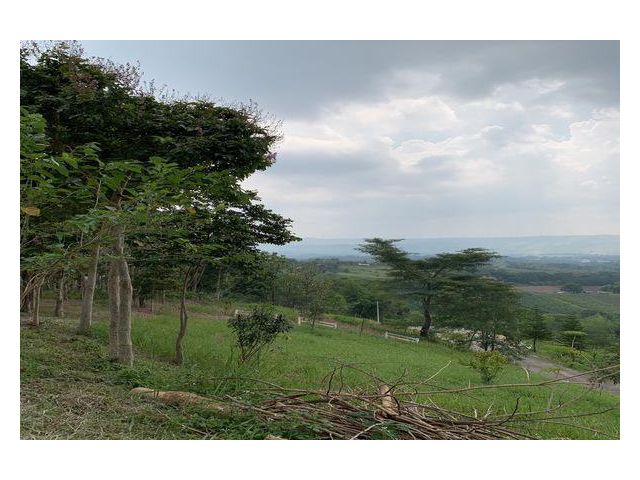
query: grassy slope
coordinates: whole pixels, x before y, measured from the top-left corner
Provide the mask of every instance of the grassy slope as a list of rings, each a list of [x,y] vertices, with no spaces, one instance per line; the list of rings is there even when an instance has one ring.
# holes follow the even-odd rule
[[[73,335],[73,322],[47,320],[40,330],[22,329],[22,437],[29,438],[263,438],[268,432],[294,438],[308,438],[312,434],[294,425],[265,425],[250,417],[225,418],[197,411],[181,411],[132,399],[127,392],[131,386],[186,390],[207,395],[218,395],[247,386],[219,379],[230,372],[233,337],[224,322],[211,319],[220,312],[209,306],[194,306],[186,343],[186,365],[181,368],[170,365],[178,319],[171,313],[135,318],[133,338],[138,355],[134,369],[125,369],[105,361],[107,326],[104,320],[96,322],[94,339],[83,339]],[[295,329],[288,336],[277,341],[273,349],[254,369],[240,373],[285,386],[314,388],[323,385],[327,375],[337,363],[354,364],[390,382],[404,374],[407,381],[423,381],[448,364],[428,389],[463,387],[480,382],[477,374],[461,364],[468,354],[430,343],[412,344],[397,343],[377,337],[349,332],[303,326]],[[444,407],[467,412],[484,411],[491,405],[494,412],[511,412],[518,397],[521,411],[542,409],[547,406],[551,388],[517,388],[475,391],[470,394],[433,395],[432,399]],[[579,418],[580,425],[599,430],[614,438],[619,435],[618,398],[604,392],[591,392],[567,408],[565,413],[583,413],[615,407],[613,411],[597,416]],[[535,433],[544,438],[604,438],[589,431],[563,425],[545,424],[536,428]],[[553,386],[553,403],[575,397],[584,391],[584,387],[573,385]],[[496,380],[500,383],[527,382],[524,370],[510,365]],[[348,386],[367,385],[371,377],[345,369],[343,381]],[[533,381],[543,378],[532,375]]]
[[[620,310],[619,302],[620,298],[619,294],[610,294],[606,293],[596,294],[567,294],[569,293],[558,294],[532,293],[522,292],[521,297],[523,305],[531,308],[535,307],[546,313],[561,314],[579,314],[583,311],[590,310],[601,313],[610,314],[619,314]]]

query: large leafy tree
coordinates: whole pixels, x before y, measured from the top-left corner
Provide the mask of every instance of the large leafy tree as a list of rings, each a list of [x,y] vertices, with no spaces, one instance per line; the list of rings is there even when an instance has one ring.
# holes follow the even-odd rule
[[[359,250],[372,256],[379,262],[390,266],[390,273],[396,284],[401,283],[404,291],[419,299],[423,313],[423,324],[420,335],[424,337],[428,336],[433,320],[433,308],[440,296],[445,286],[451,285],[452,281],[461,284],[471,279],[473,270],[480,266],[488,263],[499,255],[494,252],[479,248],[473,248],[453,253],[441,253],[431,257],[415,259],[407,252],[402,250],[395,245],[400,240],[373,238],[367,240],[360,246]]]
[[[276,160],[272,149],[279,138],[274,124],[266,120],[256,107],[227,107],[205,100],[192,101],[161,98],[154,89],[144,88],[137,68],[130,65],[117,65],[105,60],[86,58],[77,45],[57,44],[48,49],[24,48],[21,52],[21,103],[27,112],[40,114],[46,122],[45,134],[50,138],[48,153],[63,155],[89,143],[99,149],[99,156],[81,170],[85,178],[73,176],[76,182],[92,186],[91,205],[79,202],[76,218],[93,225],[100,238],[100,244],[108,246],[109,280],[112,355],[122,363],[132,364],[130,330],[132,294],[133,290],[129,264],[131,252],[130,239],[161,225],[169,214],[199,213],[191,221],[198,224],[190,238],[184,238],[182,261],[188,264],[186,251],[198,257],[208,255],[196,234],[202,233],[209,243],[223,244],[231,238],[238,240],[248,233],[249,243],[239,241],[238,246],[248,252],[255,243],[283,243],[294,239],[289,230],[291,222],[266,209],[260,202],[255,192],[242,190],[240,182],[256,170],[264,170]],[[155,243],[166,241],[168,251],[175,247],[175,241],[165,228],[155,232]],[[221,205],[228,205],[227,222],[216,223]],[[98,248],[92,257],[91,266],[97,265]]]
[[[439,317],[443,323],[449,326],[466,328],[474,333],[469,341],[477,339],[484,350],[493,350],[501,344],[498,340],[499,334],[513,340],[520,335],[518,318],[521,312],[517,293],[511,285],[486,277],[466,278],[462,281],[455,279],[442,289],[440,300],[437,310]]]

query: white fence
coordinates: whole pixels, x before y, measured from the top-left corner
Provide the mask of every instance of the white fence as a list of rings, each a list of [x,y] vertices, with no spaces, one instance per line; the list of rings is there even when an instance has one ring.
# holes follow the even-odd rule
[[[315,323],[318,325],[324,326],[326,327],[333,328],[337,329],[337,323],[320,320],[317,320]],[[297,319],[298,325],[302,325],[302,323],[313,323],[309,321],[300,316],[299,315]]]
[[[419,343],[419,337],[412,337],[396,334],[386,331],[385,332],[385,336],[384,334],[385,339],[392,339],[410,342],[415,343]]]

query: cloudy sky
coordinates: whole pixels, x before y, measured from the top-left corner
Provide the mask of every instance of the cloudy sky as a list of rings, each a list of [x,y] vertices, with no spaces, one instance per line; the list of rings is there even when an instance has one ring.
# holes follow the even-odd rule
[[[84,42],[88,54],[109,57],[118,61],[139,61],[147,77],[184,93],[205,94],[229,103],[253,101],[282,121],[283,141],[279,144],[276,166],[247,180],[270,208],[294,220],[294,230],[299,236],[320,238],[498,236],[588,234],[619,234],[619,44],[615,42],[223,42],[104,42]]]

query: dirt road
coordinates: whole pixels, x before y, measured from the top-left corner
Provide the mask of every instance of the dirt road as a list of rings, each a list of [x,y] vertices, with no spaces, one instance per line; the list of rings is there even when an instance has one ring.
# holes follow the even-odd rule
[[[563,366],[554,363],[535,354],[531,354],[517,362],[530,372],[546,374],[551,378],[563,378],[581,374],[582,372]],[[615,384],[608,382],[603,382],[596,387],[618,395],[620,394],[620,384]],[[573,378],[568,381],[583,383],[586,385],[591,384],[587,375]]]

